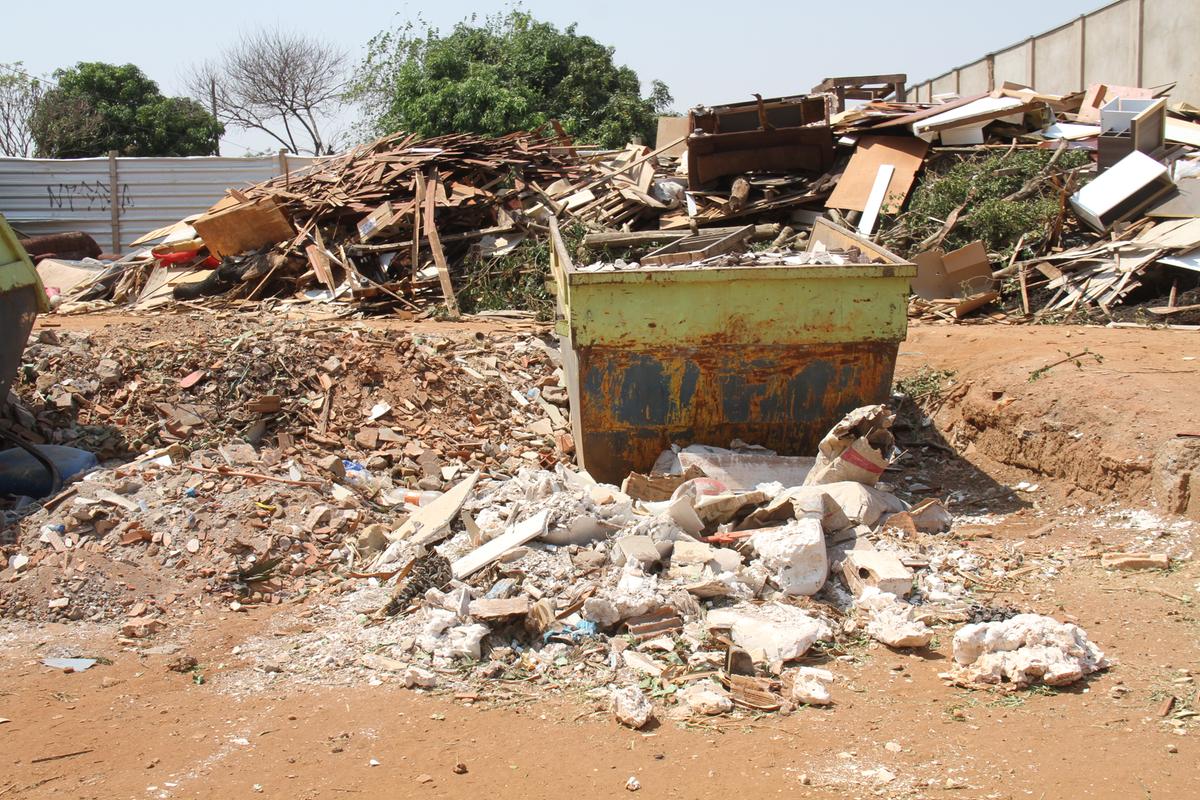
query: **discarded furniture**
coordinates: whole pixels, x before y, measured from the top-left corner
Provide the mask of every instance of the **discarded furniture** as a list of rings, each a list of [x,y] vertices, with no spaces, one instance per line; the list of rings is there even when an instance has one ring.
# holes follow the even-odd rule
[[[906,98],[905,89],[907,73],[896,74],[864,76],[850,76],[827,78],[811,90],[813,94],[831,94],[835,99],[835,112],[841,112],[845,110],[846,99],[872,101],[883,100],[890,96],[893,101],[904,102]]]
[[[786,98],[758,99],[754,101],[692,110],[689,115],[688,162],[689,182],[692,187],[698,187],[722,177],[760,170],[785,172],[795,170],[818,173],[827,169],[834,160],[834,144],[824,99],[820,96],[800,96]]]

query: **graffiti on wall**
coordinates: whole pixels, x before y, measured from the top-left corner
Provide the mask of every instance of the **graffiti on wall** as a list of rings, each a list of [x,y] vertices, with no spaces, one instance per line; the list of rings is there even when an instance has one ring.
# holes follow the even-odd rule
[[[63,183],[46,186],[50,209],[66,209],[72,211],[104,211],[109,210],[112,197],[108,183],[100,180]],[[123,211],[134,206],[129,184],[123,182],[118,189],[119,210]]]

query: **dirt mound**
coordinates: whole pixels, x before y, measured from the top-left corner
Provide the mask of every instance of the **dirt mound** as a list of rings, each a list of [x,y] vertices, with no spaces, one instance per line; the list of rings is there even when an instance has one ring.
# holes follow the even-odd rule
[[[1200,461],[1196,439],[1185,435],[1200,433],[1200,415],[1194,403],[1200,355],[1194,338],[1181,332],[1120,330],[1090,327],[1055,328],[948,328],[913,326],[900,354],[897,375],[902,382],[934,370],[943,373],[942,386],[924,401],[943,442],[971,460],[986,460],[985,472],[1014,468],[1052,479],[1064,495],[1083,491],[1093,500],[1143,503],[1151,497],[1162,512],[1200,514],[1200,499],[1192,499],[1191,475]]]

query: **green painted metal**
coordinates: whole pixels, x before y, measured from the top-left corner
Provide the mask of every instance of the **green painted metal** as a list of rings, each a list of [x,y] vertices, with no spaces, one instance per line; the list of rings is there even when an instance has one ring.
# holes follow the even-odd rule
[[[36,269],[5,218],[0,213],[0,404],[5,402],[37,313],[48,311],[48,301]]]
[[[0,293],[29,286],[41,287],[41,282],[35,268],[6,219],[0,213]],[[49,310],[44,304],[44,290],[42,312]]]
[[[570,273],[569,307],[561,331],[569,336],[573,345],[656,346],[668,342],[681,346],[703,346],[717,340],[723,343],[772,344],[833,343],[849,341],[901,341],[906,334],[908,285],[916,267],[891,265],[836,266],[778,266],[692,270],[680,269],[599,273]]]

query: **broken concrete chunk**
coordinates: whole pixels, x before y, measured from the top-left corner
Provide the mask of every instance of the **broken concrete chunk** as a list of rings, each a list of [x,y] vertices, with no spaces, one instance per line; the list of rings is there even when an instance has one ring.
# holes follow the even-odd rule
[[[906,597],[912,589],[913,573],[894,553],[884,551],[866,550],[853,550],[846,553],[842,563],[842,570],[848,587],[855,596],[860,596],[867,587],[873,587],[882,592],[891,594],[898,597]]]
[[[624,687],[613,691],[610,697],[610,706],[613,714],[620,723],[636,730],[645,726],[654,716],[653,706],[638,687]]]
[[[833,674],[825,670],[807,667],[801,667],[790,672],[791,684],[790,698],[794,703],[815,706],[824,706],[832,704],[832,696],[827,684],[833,682]]]
[[[855,606],[865,611],[868,617],[866,631],[868,635],[886,645],[897,648],[924,647],[931,641],[934,632],[916,617],[916,609],[893,594],[881,591],[875,587],[866,586],[855,602]]]
[[[1049,617],[1032,614],[1020,614],[1006,621],[966,625],[955,634],[953,641],[953,656],[957,666],[950,676],[961,683],[998,684],[1006,681],[1019,689],[1038,682],[1053,686],[1070,684],[1089,674],[1107,668],[1109,664],[1102,651],[1090,642],[1085,631],[1077,625],[1059,622]]]
[[[823,531],[819,520],[809,518],[792,521],[782,527],[762,529],[751,536],[749,541],[758,556],[757,562],[770,573],[771,578],[781,591],[789,595],[813,595],[821,589],[828,577],[828,565]]]
[[[724,690],[715,682],[709,679],[705,679],[691,684],[679,691],[676,695],[677,700],[688,709],[691,713],[708,716],[714,716],[730,712],[733,707],[732,701]]]
[[[816,641],[831,638],[832,631],[828,624],[796,607],[779,603],[769,603],[759,606],[741,604],[729,608],[715,609],[708,613],[706,624],[709,629],[728,629],[735,644],[749,652],[755,662],[776,665],[802,657]]]
[[[411,666],[405,670],[403,677],[406,688],[420,688],[429,689],[436,688],[438,681],[437,675],[430,671],[419,667]]]
[[[647,566],[659,563],[661,555],[650,536],[633,535],[623,537],[614,541],[612,553],[614,563],[621,566],[630,561],[642,566]]]

